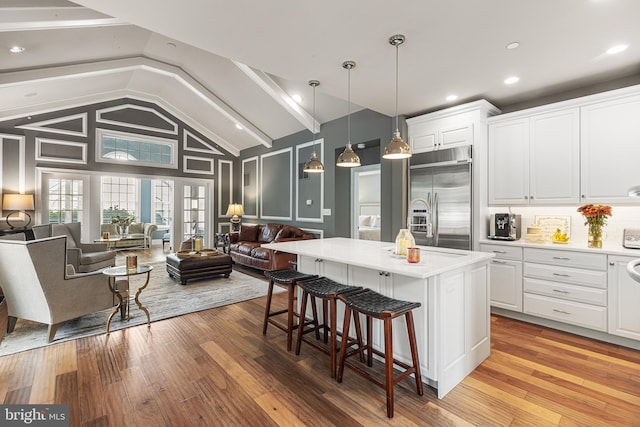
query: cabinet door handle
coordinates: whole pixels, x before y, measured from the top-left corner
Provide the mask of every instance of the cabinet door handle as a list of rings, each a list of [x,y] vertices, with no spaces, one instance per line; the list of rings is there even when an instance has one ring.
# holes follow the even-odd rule
[[[498,254],[504,254],[508,253],[506,251],[498,250],[494,250],[491,252]]]
[[[567,260],[567,261],[571,259],[568,257],[562,257],[554,256],[553,259],[560,260]]]
[[[610,262],[609,265],[611,266],[615,266],[615,263],[614,262]]]
[[[534,198],[534,196],[530,196],[530,200],[533,200]]]
[[[566,277],[572,277],[568,274],[556,273],[554,271],[553,275],[555,276]]]
[[[506,261],[496,260],[492,260],[492,263],[503,264],[507,264],[507,262]]]
[[[565,294],[570,294],[570,292],[568,291],[556,289],[553,289],[553,292]]]
[[[316,261],[314,262],[319,262],[317,263],[322,262],[323,262],[323,259],[318,258],[314,260]]]
[[[383,276],[384,274],[384,272],[383,271],[379,271],[379,276]]]
[[[583,193],[581,196],[582,199],[585,199],[585,195]]]
[[[573,314],[567,311],[557,309],[553,309],[553,311],[558,313],[570,315]]]
[[[527,200],[528,200],[528,196],[524,196],[524,199]]]

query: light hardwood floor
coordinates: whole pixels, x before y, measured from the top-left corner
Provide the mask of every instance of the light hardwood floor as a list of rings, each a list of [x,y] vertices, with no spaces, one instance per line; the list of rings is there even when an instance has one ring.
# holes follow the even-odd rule
[[[70,405],[72,426],[267,426],[274,425],[353,426],[403,425],[437,426],[462,425],[506,426],[625,426],[640,425],[640,352],[496,316],[492,317],[492,353],[487,360],[441,401],[428,386],[423,397],[415,395],[415,385],[408,380],[396,387],[395,418],[386,419],[384,391],[347,370],[341,385],[328,376],[328,356],[304,344],[300,357],[285,350],[285,334],[271,326],[265,337],[261,330],[265,297],[249,301],[153,323],[150,332],[143,326],[54,345],[0,358],[0,403],[65,403]],[[142,262],[163,259],[161,250],[136,251]],[[284,306],[282,295],[278,295],[273,302]]]

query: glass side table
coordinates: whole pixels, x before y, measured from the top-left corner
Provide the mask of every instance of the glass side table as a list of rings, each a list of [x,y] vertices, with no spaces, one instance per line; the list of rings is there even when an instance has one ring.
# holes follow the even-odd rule
[[[126,277],[143,274],[147,274],[144,284],[137,289],[134,300],[140,310],[144,311],[147,319],[148,328],[150,328],[150,315],[147,309],[139,302],[139,297],[143,290],[148,286],[150,278],[150,274],[154,267],[147,265],[140,265],[135,269],[129,269],[125,266],[118,266],[105,269],[102,273],[109,277],[109,287],[111,291],[118,299],[118,303],[114,310],[109,316],[107,321],[106,330],[107,335],[109,335],[111,321],[114,315],[120,310],[122,320],[129,320],[129,303],[130,299],[129,290],[129,282],[127,279],[127,290],[118,289],[116,284],[118,278]]]

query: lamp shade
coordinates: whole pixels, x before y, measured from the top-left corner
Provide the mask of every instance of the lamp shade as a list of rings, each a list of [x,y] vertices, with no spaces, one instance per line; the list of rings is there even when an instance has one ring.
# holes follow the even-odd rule
[[[34,199],[33,195],[29,194],[3,194],[3,210],[17,211],[30,210],[34,210]]]
[[[227,216],[232,216],[236,215],[240,216],[244,215],[244,211],[243,206],[242,204],[233,203],[228,205],[228,209],[226,213]]]
[[[384,153],[382,157],[386,159],[402,159],[411,157],[411,153],[410,148],[406,143],[401,137],[399,132],[396,131],[391,141],[385,148]]]

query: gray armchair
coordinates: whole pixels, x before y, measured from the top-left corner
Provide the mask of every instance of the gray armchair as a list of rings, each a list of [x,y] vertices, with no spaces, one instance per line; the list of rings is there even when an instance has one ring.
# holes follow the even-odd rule
[[[73,268],[66,269],[65,248],[65,237],[60,236],[28,241],[8,240],[0,240],[0,285],[6,299],[9,317],[8,332],[13,332],[17,318],[20,318],[49,325],[49,343],[53,340],[59,323],[101,310],[113,307],[113,295],[109,288],[107,276],[99,272],[83,274],[72,274]]]
[[[50,224],[51,236],[67,236],[66,250],[67,258],[67,263],[73,265],[76,271],[82,273],[94,271],[115,265],[115,252],[107,250],[106,244],[98,243],[81,243],[81,223],[66,223],[64,224]]]

